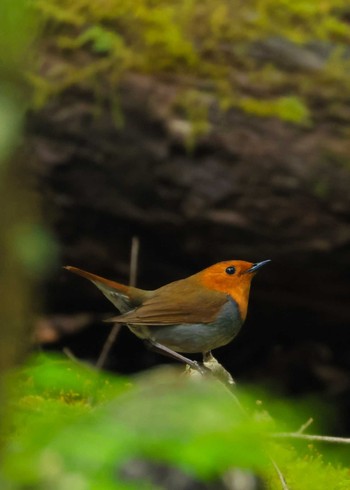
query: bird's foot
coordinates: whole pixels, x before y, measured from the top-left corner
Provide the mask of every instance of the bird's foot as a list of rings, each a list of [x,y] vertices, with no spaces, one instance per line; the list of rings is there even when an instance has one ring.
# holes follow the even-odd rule
[[[202,376],[207,376],[205,375],[211,374],[210,368],[209,370],[204,364],[201,364],[196,361],[194,361],[195,365],[196,365],[195,368]]]
[[[186,374],[198,376],[197,375],[203,376],[207,376],[212,374],[210,370],[207,367],[200,363],[196,361],[191,361],[191,363],[187,363],[186,368]]]
[[[172,358],[178,361],[186,364],[190,372],[197,372],[203,375],[210,373],[210,369],[205,366],[204,365],[190,359],[177,352],[176,352],[169,348],[157,342],[152,339],[143,340],[148,348],[149,347],[151,350]]]

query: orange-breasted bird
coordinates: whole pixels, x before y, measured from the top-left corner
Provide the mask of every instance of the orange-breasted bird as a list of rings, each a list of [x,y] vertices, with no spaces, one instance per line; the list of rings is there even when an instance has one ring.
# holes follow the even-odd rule
[[[144,341],[154,350],[188,364],[195,369],[200,370],[198,363],[179,353],[202,353],[204,358],[214,349],[228,344],[238,333],[246,318],[251,281],[258,270],[271,260],[254,263],[237,260],[231,260],[218,263],[184,279],[172,282],[155,290],[145,290],[121,284],[71,266],[65,268],[92,281],[122,314],[109,320],[117,323],[126,324],[133,333]]]

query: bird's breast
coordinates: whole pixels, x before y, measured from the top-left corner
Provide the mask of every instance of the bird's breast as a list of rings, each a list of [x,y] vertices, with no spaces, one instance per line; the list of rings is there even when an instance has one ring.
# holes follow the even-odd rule
[[[177,352],[192,353],[206,352],[227,344],[238,334],[243,322],[237,304],[229,295],[227,301],[222,305],[215,319],[209,323],[185,323],[172,325],[152,326],[137,326],[129,325],[129,328],[139,337],[145,339],[151,338],[157,342],[160,343]]]

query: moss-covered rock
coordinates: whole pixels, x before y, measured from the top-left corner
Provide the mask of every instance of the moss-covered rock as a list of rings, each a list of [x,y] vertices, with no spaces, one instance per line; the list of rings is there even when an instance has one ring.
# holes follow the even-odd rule
[[[350,28],[347,20],[348,4],[342,0],[319,3],[315,0],[301,1],[259,0],[246,2],[218,1],[162,1],[155,4],[148,0],[133,0],[101,2],[93,4],[87,0],[68,1],[50,0],[46,2],[35,0],[34,5],[38,10],[44,26],[41,44],[47,55],[52,54],[48,62],[29,75],[36,88],[35,103],[41,105],[50,97],[73,85],[88,86],[100,97],[108,95],[112,98],[121,79],[129,72],[135,72],[170,78],[185,90],[206,92],[216,96],[221,108],[237,107],[259,117],[275,117],[296,124],[310,124],[317,109],[315,100],[322,104],[336,93],[342,101],[349,97],[347,52],[350,41]],[[196,98],[186,95],[182,102],[188,104],[189,118],[197,110]],[[194,135],[207,131],[208,125],[199,122],[196,116]]]

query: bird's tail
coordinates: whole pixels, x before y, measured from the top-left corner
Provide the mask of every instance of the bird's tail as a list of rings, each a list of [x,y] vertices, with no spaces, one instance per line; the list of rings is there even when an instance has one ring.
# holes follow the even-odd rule
[[[121,313],[124,313],[129,311],[140,305],[147,295],[148,292],[143,290],[118,283],[73,266],[65,266],[64,268],[91,281],[104,295],[108,300],[112,302]]]

